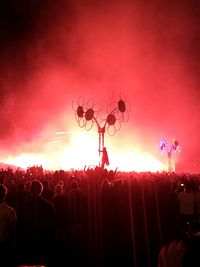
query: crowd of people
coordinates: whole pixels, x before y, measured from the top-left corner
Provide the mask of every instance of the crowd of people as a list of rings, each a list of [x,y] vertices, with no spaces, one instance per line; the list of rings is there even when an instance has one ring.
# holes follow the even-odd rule
[[[161,267],[200,266],[199,252],[200,228],[200,174],[180,174],[164,172],[151,173],[123,172],[98,167],[67,171],[62,170],[54,171],[43,170],[42,166],[32,166],[25,170],[21,169],[14,170],[10,168],[0,170],[0,246],[2,267],[14,267],[22,265],[42,265],[50,267],[73,266],[103,267],[112,266],[138,267],[142,266],[149,267]]]

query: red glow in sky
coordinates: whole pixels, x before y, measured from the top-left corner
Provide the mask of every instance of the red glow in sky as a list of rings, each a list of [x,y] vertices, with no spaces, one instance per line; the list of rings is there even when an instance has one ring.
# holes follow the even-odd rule
[[[83,152],[87,151],[88,158],[87,165],[93,165],[98,154],[98,135],[96,129],[86,132],[78,126],[71,103],[82,95],[87,99],[91,98],[103,106],[102,117],[106,116],[107,105],[113,101],[113,91],[116,91],[125,98],[130,107],[130,118],[113,137],[105,136],[105,144],[108,150],[111,163],[125,169],[136,169],[141,164],[134,162],[142,162],[147,170],[159,169],[161,163],[166,165],[166,161],[160,154],[158,146],[160,140],[164,138],[171,140],[176,137],[183,150],[175,157],[177,171],[200,171],[199,151],[199,118],[200,114],[199,101],[200,38],[200,10],[198,1],[176,0],[172,2],[155,0],[151,1],[102,1],[98,3],[92,0],[80,1],[76,0],[66,1],[48,1],[31,0],[28,5],[26,1],[15,2],[9,1],[0,5],[1,60],[0,65],[0,99],[1,103],[0,120],[0,160],[24,165],[39,161],[47,167],[79,167],[87,157]],[[53,144],[49,141],[55,137],[55,133],[60,131],[74,133],[65,136],[63,140]],[[80,131],[87,140],[83,141],[73,134]],[[123,165],[130,157],[130,163]]]

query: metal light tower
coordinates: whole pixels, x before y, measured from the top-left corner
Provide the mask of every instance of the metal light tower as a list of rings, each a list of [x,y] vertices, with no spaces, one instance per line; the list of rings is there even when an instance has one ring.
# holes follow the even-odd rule
[[[99,140],[99,144],[98,151],[100,160],[98,165],[104,168],[104,164],[109,165],[109,161],[107,152],[106,148],[104,144],[104,136],[106,131],[110,136],[115,135],[116,131],[120,130],[122,122],[128,122],[128,112],[126,106],[125,100],[120,99],[116,102],[117,101],[110,103],[107,107],[107,116],[103,119],[99,119],[99,115],[101,108],[96,108],[97,104],[91,99],[85,102],[83,97],[81,97],[77,101],[72,102],[72,106],[75,112],[75,116],[79,126],[88,130],[92,128],[95,123],[98,131]]]
[[[172,163],[172,158],[171,160],[173,150],[175,152],[180,152],[179,142],[174,138],[171,144],[169,146],[167,142],[167,141],[163,139],[163,140],[160,141],[160,148],[161,152],[165,152],[167,153],[168,161],[168,172],[173,172]]]

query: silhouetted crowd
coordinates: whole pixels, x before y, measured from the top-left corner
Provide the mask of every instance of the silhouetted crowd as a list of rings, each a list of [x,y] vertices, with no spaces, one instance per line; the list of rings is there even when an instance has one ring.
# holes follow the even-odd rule
[[[200,182],[200,174],[192,174],[186,173],[180,174],[163,172],[159,173],[146,172],[142,173],[130,172],[123,172],[104,169],[98,167],[79,170],[63,171],[65,170],[51,171],[43,170],[42,166],[33,166],[24,170],[20,169],[14,170],[10,168],[0,170],[0,267],[14,267],[22,265],[42,265],[50,267],[74,266],[103,267],[113,266],[128,267],[163,267],[200,266]]]

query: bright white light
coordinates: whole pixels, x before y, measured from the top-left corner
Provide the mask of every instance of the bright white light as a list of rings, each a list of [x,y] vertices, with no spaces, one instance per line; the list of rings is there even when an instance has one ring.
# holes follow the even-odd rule
[[[151,155],[147,153],[144,153],[135,151],[133,152],[123,152],[114,156],[113,157],[111,165],[112,169],[117,168],[122,171],[130,171],[143,172],[147,171],[154,172],[161,171],[165,170],[165,167],[161,162]]]
[[[44,169],[55,170],[61,169],[65,170],[76,169],[84,169],[85,166],[90,167],[98,166],[99,164],[98,141],[98,137],[95,131],[93,132],[68,132],[67,141],[65,133],[62,138],[63,131],[61,134],[55,133],[56,137],[48,141],[43,153],[38,154],[36,153],[23,153],[15,157],[11,156],[3,160],[5,163],[14,165],[25,169],[28,167],[35,165],[42,165]],[[123,171],[131,171],[142,172],[147,171],[154,172],[166,170],[166,166],[157,159],[148,153],[143,152],[138,149],[134,151],[116,151],[112,151],[112,147],[109,147],[108,153],[110,164],[107,168],[110,169],[116,169]]]
[[[97,147],[96,136],[89,135],[88,133],[84,133],[84,134],[80,132],[73,135],[73,137],[71,140],[70,144],[69,144],[63,148],[63,150],[60,155],[59,159],[61,167],[61,168],[66,169],[74,168],[79,169],[83,169],[85,165],[86,166],[90,166],[93,165],[95,166],[99,164],[99,160]]]
[[[11,156],[4,160],[5,163],[8,164],[14,165],[21,168],[25,169],[28,167],[36,165],[38,166],[42,165],[43,167],[47,169],[49,168],[51,164],[50,165],[50,160],[43,155],[35,154],[23,153],[18,156],[14,157]]]

